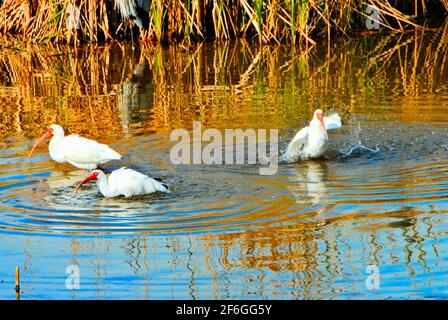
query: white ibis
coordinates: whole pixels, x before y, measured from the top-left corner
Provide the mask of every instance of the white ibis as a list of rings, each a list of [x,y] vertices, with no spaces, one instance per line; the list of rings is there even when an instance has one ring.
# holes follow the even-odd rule
[[[47,139],[52,137],[49,144],[49,149],[50,157],[55,161],[59,163],[67,162],[76,167],[82,169],[86,169],[90,170],[95,169],[100,165],[112,160],[120,160],[122,156],[105,144],[101,144],[93,140],[87,139],[73,134],[68,136],[64,136],[64,131],[61,126],[54,124],[49,127],[47,131],[34,145],[30,153],[29,157],[31,157],[35,148]]]
[[[132,196],[143,195],[158,192],[170,192],[168,186],[158,181],[132,169],[123,167],[114,171],[107,177],[104,172],[100,170],[94,170],[80,183],[76,190],[77,194],[82,185],[92,180],[96,180],[97,185],[102,195],[108,198],[120,196],[130,197]]]
[[[337,114],[327,117],[323,117],[323,111],[319,109],[315,110],[313,118],[308,126],[300,130],[289,144],[287,150],[283,156],[283,160],[292,161],[298,157],[302,159],[317,158],[321,156],[326,150],[328,146],[328,137],[327,130],[337,129],[342,127],[341,119]]]

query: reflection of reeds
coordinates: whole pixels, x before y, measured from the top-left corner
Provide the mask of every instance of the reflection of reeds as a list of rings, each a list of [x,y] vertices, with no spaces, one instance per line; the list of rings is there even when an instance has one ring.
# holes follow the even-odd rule
[[[108,122],[113,119],[116,112],[116,85],[121,83],[121,79],[116,77],[108,64],[110,53],[106,47],[104,51],[94,50],[88,55],[73,52],[57,47],[37,48],[29,46],[26,51],[2,51],[0,55],[0,64],[1,68],[8,71],[8,80],[13,84],[15,104],[6,103],[2,105],[2,114],[21,112],[17,117],[21,119],[21,129],[27,133],[39,131],[48,123],[57,122],[69,127],[75,123],[90,122],[94,127],[104,121]],[[18,104],[21,108],[17,109]]]
[[[287,41],[298,43],[315,44],[316,39],[321,33],[331,37],[332,31],[345,33],[350,30],[357,29],[366,30],[366,19],[371,16],[366,13],[366,5],[374,5],[378,9],[379,17],[378,23],[389,29],[402,31],[411,26],[417,27],[412,17],[404,12],[404,8],[412,8],[415,15],[427,16],[431,13],[426,8],[425,1],[406,0],[400,3],[388,1],[376,0],[361,1],[357,0],[343,1],[331,0],[313,1],[291,0],[233,0],[229,1],[219,0],[153,0],[148,10],[149,24],[148,28],[140,33],[141,39],[160,40],[164,38],[174,38],[190,40],[192,38],[214,37],[220,39],[227,39],[244,35],[250,38],[256,36],[262,43]],[[17,37],[23,41],[46,42],[50,40],[59,41],[77,41],[81,39],[96,42],[121,36],[127,21],[120,21],[112,1],[100,0],[46,0],[40,1],[6,0],[0,2],[0,35]],[[79,27],[69,24],[75,5],[79,13]],[[441,10],[448,10],[448,0],[438,0],[435,5]]]
[[[201,237],[202,242],[208,258],[204,259],[203,265],[209,267],[213,272],[213,266],[207,263],[217,255],[225,271],[249,269],[267,276],[258,279],[257,288],[269,288],[277,280],[276,275],[282,273],[281,284],[289,289],[288,294],[292,293],[308,299],[324,294],[336,298],[338,293],[320,288],[320,283],[329,284],[351,269],[351,259],[357,254],[366,255],[379,266],[379,259],[393,259],[397,256],[395,252],[385,257],[388,251],[384,249],[381,238],[378,237],[378,229],[383,228],[382,233],[386,234],[388,241],[404,243],[405,264],[411,271],[419,264],[426,266],[426,271],[430,272],[427,262],[427,257],[420,243],[416,245],[414,239],[421,239],[429,234],[434,235],[430,224],[428,230],[419,230],[416,226],[417,217],[424,211],[413,210],[405,207],[396,211],[377,213],[372,215],[350,214],[311,221],[301,216],[290,217],[290,221],[262,226],[252,229],[247,228],[242,231],[205,235]],[[347,224],[356,224],[357,228],[351,229],[349,233],[353,243],[357,243],[357,247],[352,250],[346,250],[351,246],[341,240],[341,230],[348,229]],[[378,221],[396,221],[394,219],[400,218],[410,225],[406,227],[393,227],[393,223],[383,222],[378,224]],[[219,244],[220,250],[214,249]],[[316,218],[314,212],[309,214]],[[273,271],[274,276],[270,277]]]
[[[51,45],[44,47],[29,45],[22,50],[3,49],[0,53],[0,78],[3,85],[0,89],[1,116],[0,135],[19,134],[34,135],[47,125],[57,122],[70,129],[86,130],[99,135],[101,130],[109,130],[109,134],[122,132],[125,127],[132,130],[153,128],[159,130],[191,126],[191,120],[196,119],[221,128],[239,126],[287,127],[295,124],[298,117],[308,118],[317,106],[326,109],[339,108],[339,112],[347,112],[372,104],[372,98],[379,103],[393,99],[404,99],[408,102],[398,104],[411,110],[414,105],[412,101],[421,94],[435,94],[443,89],[447,74],[445,53],[448,48],[447,24],[440,30],[429,34],[423,31],[412,34],[396,34],[383,37],[378,41],[339,41],[337,49],[321,50],[296,50],[277,45],[267,46],[242,41],[224,42],[210,51],[211,44],[163,47],[148,42],[141,47],[139,60],[127,59],[129,47],[116,43],[99,48],[73,49]],[[124,105],[118,109],[118,101],[136,101],[137,97],[125,100],[119,97],[141,81],[135,71],[143,66],[147,68],[145,81],[152,83],[139,101],[139,108],[145,108],[141,101],[149,101],[147,118],[134,118],[130,115],[120,115],[120,111],[144,113]],[[419,117],[415,112],[405,112],[406,117]],[[122,125],[125,117],[130,123]]]

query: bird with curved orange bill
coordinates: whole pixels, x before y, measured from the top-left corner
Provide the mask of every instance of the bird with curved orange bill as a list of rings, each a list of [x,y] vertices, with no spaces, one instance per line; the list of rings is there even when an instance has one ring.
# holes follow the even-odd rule
[[[53,124],[48,129],[35,143],[29,155],[30,159],[36,148],[47,139],[51,138],[49,145],[49,153],[51,158],[58,163],[69,163],[77,168],[90,170],[95,169],[99,166],[113,160],[119,160],[122,158],[120,154],[105,144],[98,143],[97,141],[92,140],[73,134],[66,136],[65,137],[63,128],[57,124]]]
[[[121,196],[127,197],[140,196],[155,193],[157,192],[170,193],[169,186],[156,179],[150,177],[130,168],[123,167],[114,171],[108,176],[101,170],[93,170],[78,186],[75,192],[78,193],[82,185],[92,180],[96,181],[97,186],[100,192],[104,197],[109,198]]]

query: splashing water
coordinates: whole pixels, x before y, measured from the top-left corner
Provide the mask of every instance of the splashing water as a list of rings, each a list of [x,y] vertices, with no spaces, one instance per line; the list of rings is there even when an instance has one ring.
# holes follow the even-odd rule
[[[373,154],[380,152],[379,148],[372,149],[365,146],[360,142],[357,142],[359,143],[350,147],[339,150],[339,153],[343,159],[344,158],[358,156]]]

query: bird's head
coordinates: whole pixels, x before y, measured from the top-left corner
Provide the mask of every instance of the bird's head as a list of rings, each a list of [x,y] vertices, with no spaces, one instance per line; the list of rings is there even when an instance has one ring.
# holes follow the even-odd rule
[[[49,126],[48,130],[51,131],[53,136],[64,136],[64,131],[62,127],[56,124],[53,124]]]
[[[64,136],[64,131],[62,127],[56,124],[52,124],[54,125],[49,126],[47,130],[36,142],[33,146],[29,156],[31,158],[35,148],[47,139],[53,137],[53,136],[62,137]]]
[[[314,111],[314,115],[313,118],[316,119],[323,119],[323,111],[321,109],[317,109]]]
[[[90,181],[99,179],[100,178],[105,175],[104,174],[102,170],[97,169],[92,171],[91,171],[87,177],[82,181],[81,182],[76,189],[75,193],[79,193],[78,192],[82,185]]]
[[[318,120],[322,125],[324,129],[325,133],[325,134],[328,140],[328,136],[325,123],[324,121],[323,112],[321,109],[316,109],[314,112],[313,120]]]

